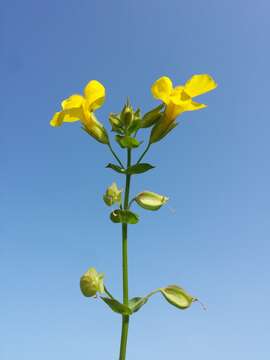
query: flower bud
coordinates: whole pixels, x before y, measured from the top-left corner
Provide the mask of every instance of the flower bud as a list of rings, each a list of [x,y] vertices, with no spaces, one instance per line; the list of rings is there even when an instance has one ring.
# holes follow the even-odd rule
[[[154,211],[157,210],[168,201],[169,198],[158,194],[153,192],[147,191],[145,191],[138,194],[135,199],[138,205],[145,209]]]
[[[104,275],[102,273],[98,273],[95,268],[91,268],[81,277],[80,282],[80,288],[84,296],[89,297],[91,297],[95,296],[97,292],[102,293],[104,293],[104,288],[103,279]]]
[[[106,204],[106,205],[111,206],[116,203],[121,203],[121,197],[122,189],[118,189],[116,184],[114,181],[111,186],[107,188],[106,192],[103,197],[103,199]]]
[[[112,131],[119,132],[121,133],[123,130],[121,125],[120,118],[119,114],[110,113],[109,117],[109,121],[110,121],[112,127]]]
[[[134,118],[134,113],[132,107],[128,104],[126,105],[125,105],[121,113],[121,121],[123,125],[127,130],[132,123]]]

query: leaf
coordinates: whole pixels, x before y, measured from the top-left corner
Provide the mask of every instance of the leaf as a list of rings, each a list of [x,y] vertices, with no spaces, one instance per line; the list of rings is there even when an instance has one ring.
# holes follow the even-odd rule
[[[134,313],[136,312],[147,302],[148,298],[148,297],[135,297],[129,300],[129,307],[133,314]]]
[[[118,223],[134,224],[138,223],[139,219],[139,216],[136,214],[128,210],[124,210],[116,209],[118,210],[114,210],[110,215],[111,222]]]
[[[150,170],[154,168],[155,167],[150,164],[146,163],[140,163],[129,167],[129,168],[126,169],[125,173],[130,175],[133,174],[138,174],[143,173]]]
[[[115,312],[124,315],[131,315],[132,313],[131,309],[128,306],[121,303],[114,299],[112,299],[105,297],[99,297]]]
[[[154,168],[156,168],[150,164],[146,163],[142,163],[133,165],[126,169],[120,167],[120,166],[110,163],[105,167],[108,168],[112,169],[115,171],[122,174],[127,174],[131,175],[134,174],[138,174],[146,172]]]
[[[197,299],[188,294],[185,290],[180,287],[176,285],[171,285],[167,287],[159,289],[162,294],[167,301],[171,304],[181,309],[185,309],[191,306],[192,302],[196,301]]]
[[[125,174],[125,169],[120,167],[120,166],[110,163],[105,167],[108,168],[113,169],[115,171],[122,174]]]
[[[141,143],[135,138],[125,135],[126,136],[116,135],[115,138],[119,145],[123,148],[134,148],[138,147]]]

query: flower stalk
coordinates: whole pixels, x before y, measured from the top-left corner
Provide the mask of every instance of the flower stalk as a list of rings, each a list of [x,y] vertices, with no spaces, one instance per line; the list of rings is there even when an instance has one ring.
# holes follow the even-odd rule
[[[121,315],[122,325],[119,360],[126,360],[127,345],[130,317],[144,306],[153,295],[160,293],[169,304],[181,310],[187,309],[198,299],[192,296],[179,285],[170,285],[156,289],[145,296],[129,298],[128,263],[128,224],[138,224],[140,217],[130,208],[135,205],[142,209],[149,211],[157,211],[167,203],[168,197],[150,190],[141,191],[130,199],[131,176],[152,171],[155,166],[142,162],[152,144],[159,142],[171,132],[177,125],[176,119],[185,112],[203,109],[206,105],[195,102],[193,98],[214,89],[217,85],[209,74],[198,74],[191,77],[184,85],[174,87],[170,78],[164,76],[155,81],[151,89],[154,98],[161,101],[159,105],[142,115],[140,109],[133,109],[129,99],[120,113],[110,113],[109,118],[116,143],[126,152],[126,167],[112,147],[108,133],[104,126],[97,118],[95,113],[104,103],[106,94],[104,86],[96,80],[90,81],[85,87],[82,94],[74,94],[61,102],[61,109],[54,114],[50,122],[52,127],[59,127],[64,123],[71,123],[79,121],[83,130],[92,138],[103,145],[107,145],[117,164],[110,163],[105,167],[112,170],[125,178],[124,194],[114,181],[106,190],[103,196],[104,203],[109,207],[114,207],[109,216],[111,221],[116,224],[121,224],[122,232],[122,302],[117,300],[107,288],[104,282],[104,273],[98,273],[96,269],[91,266],[80,279],[80,288],[83,295],[87,298],[97,298],[104,302],[114,313]],[[132,165],[132,148],[138,148],[142,143],[141,139],[136,139],[139,129],[149,129],[149,136],[146,148],[142,152],[136,163]]]
[[[128,276],[128,224],[123,222],[122,227],[122,265],[123,287],[123,304],[128,306],[129,299]],[[129,320],[129,315],[122,315],[122,329],[120,349],[120,353],[119,360],[125,360],[126,356],[126,351],[128,334]],[[125,189],[124,202],[124,210],[128,210],[129,204],[129,197],[130,189],[131,175],[127,174],[126,177]],[[127,149],[127,169],[131,164],[131,149]]]

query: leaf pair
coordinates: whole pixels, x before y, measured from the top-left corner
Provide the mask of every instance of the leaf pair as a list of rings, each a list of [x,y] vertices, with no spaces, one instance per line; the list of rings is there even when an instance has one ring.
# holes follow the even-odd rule
[[[127,135],[121,136],[123,135],[116,135],[115,138],[117,142],[120,146],[122,148],[129,148],[127,149],[135,148],[139,147],[141,143],[137,139]]]
[[[131,166],[126,169],[120,167],[120,166],[110,163],[106,166],[106,168],[110,168],[119,173],[124,174],[131,175],[143,173],[148,171],[154,168],[155,167],[150,164],[146,163],[142,163],[136,164]]]

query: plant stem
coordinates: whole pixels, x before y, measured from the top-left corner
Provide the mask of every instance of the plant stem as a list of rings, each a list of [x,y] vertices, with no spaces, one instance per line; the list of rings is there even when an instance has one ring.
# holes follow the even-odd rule
[[[108,143],[108,146],[112,154],[122,168],[124,168],[124,166],[119,158],[112,148],[110,143]]]
[[[145,150],[140,157],[137,162],[137,164],[139,164],[148,151],[151,145],[151,143],[149,142]]]
[[[123,282],[123,304],[128,305],[129,298],[128,291],[128,226],[125,222],[122,225],[122,260]],[[122,315],[122,332],[121,336],[120,355],[119,360],[126,360],[126,350],[128,333],[129,319],[129,315]],[[127,174],[126,177],[125,191],[124,202],[124,210],[128,209],[129,201],[130,184],[131,176]],[[131,166],[131,149],[127,149],[127,167]]]
[[[112,299],[114,299],[114,298],[111,293],[110,293],[106,287],[107,286],[104,286],[104,290],[107,295]]]

